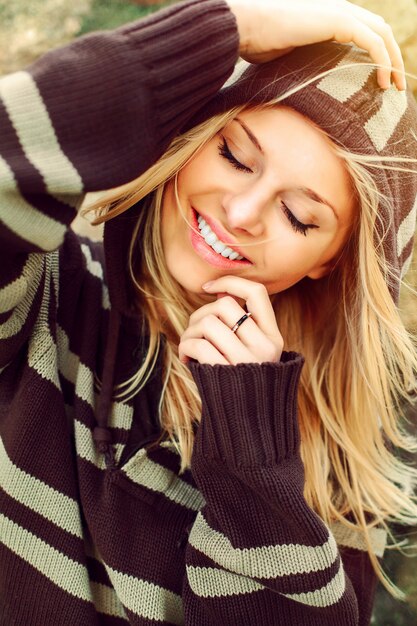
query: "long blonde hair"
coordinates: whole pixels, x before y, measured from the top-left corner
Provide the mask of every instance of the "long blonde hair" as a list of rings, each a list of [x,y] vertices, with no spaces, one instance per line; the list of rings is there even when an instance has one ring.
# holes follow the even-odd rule
[[[417,524],[417,507],[413,493],[417,471],[401,460],[390,448],[415,452],[417,444],[405,430],[404,404],[411,401],[417,367],[415,346],[401,319],[387,287],[390,269],[382,254],[382,246],[375,245],[375,223],[381,198],[372,177],[372,168],[396,168],[411,172],[411,162],[352,154],[335,145],[335,151],[343,160],[354,184],[359,208],[359,217],[342,255],[329,275],[319,280],[304,279],[289,289],[271,297],[280,331],[290,349],[301,352],[306,357],[299,388],[298,413],[301,435],[301,453],[305,468],[305,497],[307,502],[328,525],[338,520],[345,526],[362,532],[375,571],[386,588],[397,597],[404,597],[382,570],[371,544],[370,531],[375,525],[388,529],[387,522]],[[116,398],[129,399],[146,383],[161,348],[161,332],[164,336],[163,363],[163,389],[159,406],[161,427],[181,455],[182,470],[190,466],[195,426],[201,417],[201,399],[189,369],[178,359],[178,343],[192,312],[204,303],[198,295],[188,293],[173,279],[166,266],[160,231],[162,200],[166,184],[174,179],[184,165],[231,120],[247,107],[240,106],[208,120],[174,139],[164,155],[150,168],[135,180],[108,192],[85,211],[96,211],[96,224],[106,221],[127,210],[139,201],[143,203],[132,238],[129,253],[130,276],[137,288],[138,307],[147,324],[149,343],[145,361],[133,377],[117,387]],[[162,327],[156,304],[162,302],[167,316],[167,323]]]

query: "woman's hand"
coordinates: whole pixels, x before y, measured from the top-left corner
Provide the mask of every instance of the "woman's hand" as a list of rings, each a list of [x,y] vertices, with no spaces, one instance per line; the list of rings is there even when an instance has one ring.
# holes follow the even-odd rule
[[[224,364],[276,362],[280,360],[283,347],[283,340],[278,328],[274,311],[267,291],[264,285],[237,276],[224,276],[214,281],[204,290],[208,293],[217,293],[218,299],[196,310],[190,317],[189,326],[180,338],[179,349],[179,358],[184,364],[192,358],[200,363],[215,364]],[[235,333],[230,330],[242,316],[249,311],[252,315],[240,325]],[[246,302],[247,311],[245,311],[236,299]]]
[[[404,66],[400,49],[394,38],[391,27],[379,16],[363,8],[344,0],[226,0],[237,20],[240,39],[240,55],[246,60],[252,63],[262,63],[281,56],[296,47],[328,40],[334,40],[340,43],[353,43],[369,52],[372,59],[384,68],[378,68],[378,82],[382,88],[389,88],[391,72],[398,89],[405,89]]]

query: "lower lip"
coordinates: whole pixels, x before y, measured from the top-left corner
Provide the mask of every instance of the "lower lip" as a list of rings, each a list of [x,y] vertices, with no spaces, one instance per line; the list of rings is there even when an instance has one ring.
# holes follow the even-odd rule
[[[222,255],[215,252],[205,241],[202,235],[197,233],[192,229],[190,229],[190,237],[193,248],[200,257],[212,266],[223,269],[237,269],[252,265],[251,262],[243,260],[232,260],[222,256]],[[194,228],[199,232],[197,217],[197,215],[194,209],[192,209],[192,213],[191,222]]]

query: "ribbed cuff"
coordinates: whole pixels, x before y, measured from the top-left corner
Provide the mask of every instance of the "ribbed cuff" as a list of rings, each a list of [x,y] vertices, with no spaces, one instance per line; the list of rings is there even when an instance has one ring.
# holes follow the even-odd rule
[[[137,33],[141,52],[141,62],[150,70],[149,78],[153,85],[157,119],[161,130],[165,127],[167,132],[174,127],[179,127],[194,113],[199,103],[203,105],[206,100],[217,92],[231,74],[239,55],[239,38],[236,18],[224,0],[186,0],[159,11],[139,21],[120,28],[119,32],[127,35],[134,46]]]
[[[298,452],[300,438],[297,417],[297,400],[299,380],[304,361],[302,356],[293,352],[284,352],[279,363],[245,363],[234,365],[215,365],[203,364],[193,361],[188,366],[197,385],[202,401],[202,420],[198,430],[196,445],[201,454],[212,459],[220,459],[227,464],[236,467],[272,464],[276,464]]]

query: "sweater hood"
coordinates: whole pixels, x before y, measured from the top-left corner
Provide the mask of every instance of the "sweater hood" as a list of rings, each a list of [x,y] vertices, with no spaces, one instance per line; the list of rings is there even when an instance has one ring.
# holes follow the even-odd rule
[[[291,107],[311,120],[329,134],[332,140],[348,151],[365,156],[378,155],[384,158],[397,157],[416,159],[417,106],[411,91],[400,92],[393,86],[385,91],[378,86],[376,70],[369,56],[354,46],[326,42],[300,48],[272,62],[255,65],[242,61],[238,63],[233,74],[216,94],[210,99],[178,130],[181,134],[213,116],[245,103],[253,106],[267,103],[280,96],[282,104]],[[107,421],[110,409],[119,329],[122,318],[133,318],[138,315],[134,308],[134,288],[128,270],[128,252],[132,232],[142,205],[143,199],[127,211],[107,222],[104,231],[104,245],[111,310],[102,389],[98,410],[98,425],[94,432],[94,439],[110,465],[114,463]],[[366,166],[382,198],[375,224],[375,232],[383,242],[383,252],[391,270],[387,282],[393,301],[398,304],[400,283],[411,262],[417,205],[417,165],[410,162],[410,173]],[[299,90],[294,88],[302,84],[306,86]]]
[[[333,141],[347,151],[366,157],[376,155],[389,161],[391,157],[417,160],[417,105],[412,91],[398,91],[394,85],[386,91],[379,87],[374,63],[367,53],[352,45],[325,42],[299,48],[271,62],[256,65],[242,61],[236,65],[234,73],[219,92],[196,113],[182,130],[187,130],[213,116],[246,103],[253,107],[280,98],[280,104],[290,107],[302,114],[326,132]],[[417,163],[409,163],[409,173],[365,165],[381,196],[374,232],[382,242],[383,253],[391,271],[387,279],[388,288],[394,301],[398,305],[400,284],[411,263],[417,209]]]

